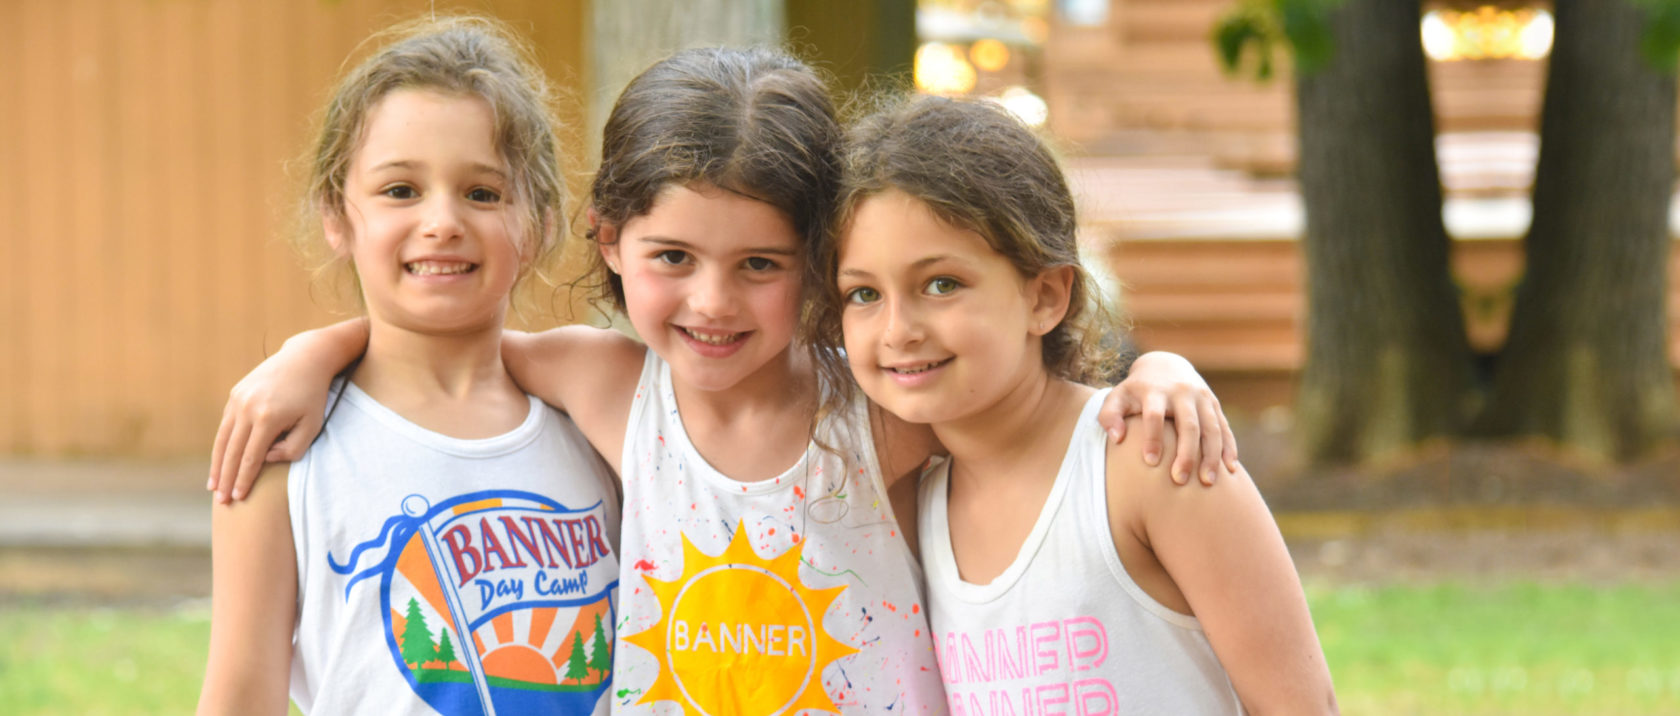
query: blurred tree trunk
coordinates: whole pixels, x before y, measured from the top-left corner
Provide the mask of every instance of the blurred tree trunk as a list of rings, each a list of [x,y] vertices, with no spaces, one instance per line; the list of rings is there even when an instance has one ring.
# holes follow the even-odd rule
[[[1640,54],[1646,18],[1643,10],[1627,0],[1556,0],[1556,28],[1541,119],[1541,146],[1533,199],[1534,218],[1526,243],[1526,272],[1518,293],[1507,344],[1497,362],[1493,392],[1476,428],[1486,435],[1543,435],[1579,450],[1604,457],[1629,458],[1673,434],[1676,415],[1675,389],[1666,346],[1666,270],[1670,240],[1667,212],[1675,176],[1676,79],[1672,68],[1657,71]]]
[[[910,76],[917,43],[914,0],[786,0],[785,9],[789,40],[801,56],[831,73],[833,87],[842,101],[855,93],[913,88]]]
[[[590,65],[590,145],[599,148],[599,132],[617,96],[631,79],[656,61],[677,50],[709,45],[780,44],[785,26],[784,0],[684,0],[678,3],[667,0],[610,0],[590,3],[591,31],[588,36]]]
[[[1418,28],[1420,5],[1416,0],[1345,0],[1328,17],[1335,55],[1317,72],[1296,72],[1300,147],[1299,171],[1306,216],[1304,250],[1308,278],[1307,361],[1302,374],[1296,421],[1306,454],[1314,460],[1357,461],[1402,450],[1430,437],[1454,433],[1464,425],[1471,387],[1471,360],[1458,299],[1449,275],[1448,242],[1441,214],[1442,200],[1435,154],[1433,116]]]

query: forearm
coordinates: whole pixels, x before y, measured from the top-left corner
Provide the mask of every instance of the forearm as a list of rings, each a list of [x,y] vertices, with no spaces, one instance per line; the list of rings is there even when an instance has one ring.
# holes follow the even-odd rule
[[[328,375],[336,375],[365,352],[368,342],[368,324],[366,318],[354,318],[323,327],[304,331],[286,339],[276,357],[283,353],[288,364],[318,368]]]

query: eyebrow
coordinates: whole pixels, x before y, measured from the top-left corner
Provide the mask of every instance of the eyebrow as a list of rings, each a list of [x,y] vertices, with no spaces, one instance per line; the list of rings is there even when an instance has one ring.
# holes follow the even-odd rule
[[[377,172],[389,169],[397,169],[416,170],[421,167],[421,163],[411,160],[390,160],[377,165],[371,168],[369,172]],[[500,168],[480,162],[471,162],[468,167],[475,174],[490,174],[505,180],[508,176]]]
[[[678,239],[660,236],[645,236],[638,239],[640,241],[657,245],[686,250],[693,251],[695,247],[692,243]],[[738,253],[764,254],[793,257],[800,253],[795,249],[776,247],[749,247]]]
[[[912,270],[919,270],[946,261],[962,264],[962,258],[951,255],[940,254],[919,259],[911,263],[909,267]],[[852,268],[839,271],[838,276],[857,277],[873,277],[872,273],[862,269]]]

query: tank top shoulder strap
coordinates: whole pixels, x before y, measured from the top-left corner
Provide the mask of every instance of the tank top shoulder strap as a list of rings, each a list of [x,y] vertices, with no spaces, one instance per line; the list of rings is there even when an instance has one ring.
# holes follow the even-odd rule
[[[632,456],[638,454],[641,438],[654,433],[646,428],[646,419],[651,406],[663,402],[663,394],[669,381],[669,366],[650,348],[645,351],[643,368],[636,382],[635,392],[624,429],[620,466],[632,465]]]

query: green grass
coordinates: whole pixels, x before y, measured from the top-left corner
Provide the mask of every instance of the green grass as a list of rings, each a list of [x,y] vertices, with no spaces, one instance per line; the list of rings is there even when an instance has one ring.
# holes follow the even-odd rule
[[[1351,714],[1680,714],[1680,585],[1606,587],[1524,585],[1478,588],[1456,586],[1367,588],[1310,586],[1307,593],[1344,712]]]
[[[208,612],[202,608],[171,613],[154,609],[54,609],[0,604],[0,702],[0,713],[24,716],[75,714],[90,716],[145,714],[191,714],[195,707],[205,663],[209,631]]]
[[[1357,587],[1309,585],[1308,594],[1344,711],[1349,714],[1680,714],[1680,585],[1604,587],[1522,585],[1497,587]],[[175,612],[141,609],[71,610],[11,605],[0,610],[0,713],[21,716],[53,714],[189,714],[199,690],[209,626],[203,610]]]

